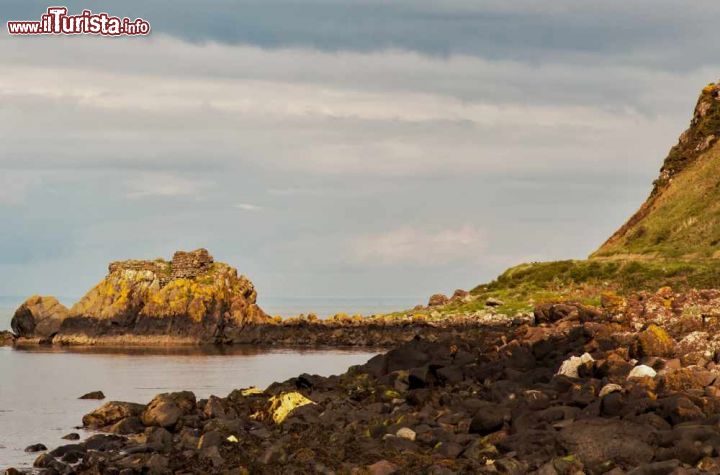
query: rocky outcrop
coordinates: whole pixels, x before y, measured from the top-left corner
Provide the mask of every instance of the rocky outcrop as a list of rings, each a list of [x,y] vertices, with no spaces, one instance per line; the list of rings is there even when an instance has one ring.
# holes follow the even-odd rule
[[[256,303],[256,292],[251,282],[227,264],[215,262],[205,248],[190,252],[177,251],[171,261],[156,260],[129,260],[110,263],[108,275],[68,310],[63,308],[62,319],[54,319],[55,326],[47,330],[40,324],[37,315],[45,315],[27,302],[18,310],[13,328],[22,337],[53,337],[53,342],[64,344],[152,344],[211,343],[227,341],[226,332],[232,330],[237,331],[246,325],[266,322],[268,318]]]
[[[58,333],[63,322],[69,315],[68,309],[58,301],[55,297],[35,295],[27,299],[15,312],[11,322],[11,327],[16,336],[26,338],[32,338],[47,339],[51,338]]]

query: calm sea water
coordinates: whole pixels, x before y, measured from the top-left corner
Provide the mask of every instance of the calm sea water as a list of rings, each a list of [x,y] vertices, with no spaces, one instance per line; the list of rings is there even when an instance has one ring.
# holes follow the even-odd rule
[[[265,350],[249,348],[191,348],[164,349],[119,349],[101,348],[79,349],[37,348],[26,350],[0,347],[0,467],[29,467],[37,454],[24,454],[23,449],[28,445],[42,443],[51,448],[67,442],[60,438],[80,423],[82,416],[103,402],[77,399],[81,394],[101,389],[109,400],[122,400],[147,403],[156,393],[189,389],[201,398],[211,395],[225,396],[233,389],[252,386],[265,387],[275,381],[281,381],[305,372],[323,375],[343,373],[350,365],[363,364],[376,353],[363,350]],[[4,307],[0,312],[0,328],[8,328],[13,309]]]

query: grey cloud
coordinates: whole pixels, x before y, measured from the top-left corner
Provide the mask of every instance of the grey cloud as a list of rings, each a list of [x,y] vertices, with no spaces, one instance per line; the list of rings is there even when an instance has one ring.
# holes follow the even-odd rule
[[[301,2],[247,2],[115,2],[91,2],[84,6],[130,16],[146,15],[153,22],[154,34],[146,39],[58,38],[0,38],[0,172],[18,186],[0,197],[0,217],[10,230],[0,241],[0,294],[50,293],[78,295],[104,275],[106,261],[128,257],[166,257],[176,248],[208,247],[218,259],[231,262],[255,281],[261,295],[314,296],[422,295],[476,285],[521,260],[584,257],[633,211],[646,195],[662,159],[688,121],[699,88],[717,75],[707,51],[714,33],[714,4],[686,5],[678,12],[673,2],[607,3],[579,7],[577,2],[415,2]],[[419,267],[409,250],[393,261],[383,249],[405,239],[413,229],[421,248],[432,248],[440,231],[470,229],[467,249],[443,245],[442,253]],[[0,7],[4,17],[35,18],[47,4],[11,0]],[[262,207],[258,212],[245,212],[237,204]]]
[[[250,44],[272,48],[294,46],[334,51],[346,50],[365,51],[393,48],[405,49],[433,55],[469,54],[489,58],[535,62],[552,62],[560,58],[587,61],[610,56],[630,64],[640,63],[656,68],[676,71],[707,64],[706,50],[720,6],[710,1],[695,2],[691,5],[671,0],[644,0],[631,3],[615,0],[594,4],[564,0],[551,2],[513,2],[508,6],[496,1],[475,2],[467,1],[439,2],[427,0],[409,0],[392,2],[343,0],[307,1],[281,0],[221,1],[210,4],[185,0],[143,2],[134,0],[125,2],[102,1],[71,1],[67,3],[72,12],[88,7],[130,17],[142,16],[151,21],[155,32],[169,34],[191,41],[214,41]],[[10,18],[35,18],[43,12],[48,3],[37,0],[5,0],[2,12]]]

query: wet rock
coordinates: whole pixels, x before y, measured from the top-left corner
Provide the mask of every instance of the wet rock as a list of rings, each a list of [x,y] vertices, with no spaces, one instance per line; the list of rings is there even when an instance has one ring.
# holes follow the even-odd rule
[[[84,394],[77,399],[81,399],[100,400],[105,399],[105,394],[101,391],[95,391]]]
[[[107,451],[122,448],[126,439],[120,436],[111,434],[97,434],[88,438],[81,444],[74,444],[65,447],[71,447],[71,450],[79,450],[84,452],[86,450]]]
[[[141,415],[145,408],[145,405],[126,402],[110,401],[90,413],[85,415],[82,420],[84,427],[97,428],[105,427],[116,423],[128,417],[136,417]]]
[[[39,443],[28,446],[24,450],[24,451],[30,453],[42,451],[46,451],[47,447],[43,444]]]
[[[142,423],[147,426],[157,426],[166,428],[174,426],[182,416],[188,414],[195,409],[196,405],[195,395],[192,392],[186,391],[180,392],[159,394],[150,402],[141,416]]]
[[[75,432],[67,434],[66,435],[62,437],[62,439],[69,440],[78,440],[80,439],[80,435],[77,433],[73,433]]]
[[[109,427],[107,430],[112,433],[121,435],[125,435],[139,433],[145,431],[145,426],[142,422],[139,417],[126,417]]]
[[[48,454],[42,454],[36,458],[33,463],[33,468],[38,468],[45,469],[49,471],[49,473],[65,473],[68,468],[67,465],[57,460],[52,456]]]

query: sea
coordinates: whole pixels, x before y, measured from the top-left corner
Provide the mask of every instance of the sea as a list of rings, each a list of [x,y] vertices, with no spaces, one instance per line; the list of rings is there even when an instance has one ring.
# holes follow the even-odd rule
[[[327,376],[344,372],[350,366],[364,363],[377,353],[368,349],[337,348],[327,349],[266,349],[247,347],[201,348],[195,347],[160,348],[57,348],[43,347],[24,349],[0,347],[0,468],[29,468],[38,454],[26,454],[23,449],[32,444],[41,443],[50,448],[67,443],[61,436],[77,431],[84,438],[91,434],[77,428],[81,423],[82,416],[100,405],[103,401],[79,400],[79,396],[91,391],[102,390],[107,399],[146,403],[160,392],[192,390],[199,399],[214,395],[224,397],[234,389],[254,386],[264,388],[276,381],[281,381],[305,373]],[[420,301],[420,297],[376,298],[266,298],[258,303],[268,314],[285,316],[313,313],[324,318],[339,312],[367,315],[410,308]],[[18,297],[0,297],[0,329],[9,329],[12,315],[23,299]],[[77,299],[60,298],[66,305]]]

